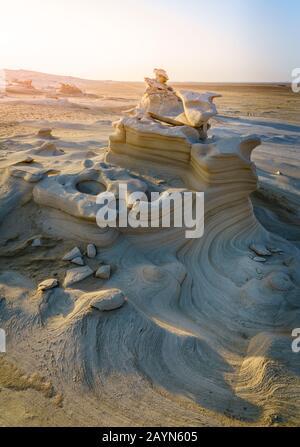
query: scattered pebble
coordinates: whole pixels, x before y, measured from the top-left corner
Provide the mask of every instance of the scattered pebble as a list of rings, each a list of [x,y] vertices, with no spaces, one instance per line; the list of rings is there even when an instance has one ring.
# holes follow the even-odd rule
[[[79,256],[70,260],[72,261],[71,262],[74,264],[78,265],[83,266],[85,265],[83,260],[81,256]]]
[[[88,244],[87,247],[87,256],[90,258],[95,258],[97,253],[97,252],[96,248],[94,244]]]
[[[267,261],[265,258],[259,257],[255,257],[254,256],[253,261],[263,263]]]
[[[96,277],[102,279],[109,279],[111,274],[111,269],[110,265],[103,265],[99,267],[95,274]]]
[[[119,289],[111,289],[103,292],[99,292],[99,297],[96,296],[93,300],[91,304],[91,307],[96,309],[100,311],[109,311],[117,309],[123,306],[127,299],[126,298],[123,292]]]
[[[268,247],[268,249],[271,253],[276,254],[282,254],[283,252],[283,250],[275,247]]]
[[[43,128],[39,130],[37,136],[43,138],[53,138],[52,133],[52,129],[50,128]]]
[[[34,247],[38,247],[42,246],[42,242],[40,238],[37,238],[33,240],[31,246]]]
[[[56,278],[53,278],[45,280],[38,285],[38,290],[44,291],[57,287],[58,285],[59,284],[57,279]]]
[[[83,266],[85,267],[80,267],[68,270],[65,277],[64,283],[64,287],[67,287],[80,281],[92,275],[93,274],[93,270],[88,266]]]
[[[271,252],[263,245],[259,244],[252,244],[248,247],[259,256],[271,256]]]
[[[65,254],[63,258],[61,258],[65,261],[70,261],[74,259],[75,258],[83,256],[81,254],[81,253],[80,249],[78,247],[74,247],[72,250]]]

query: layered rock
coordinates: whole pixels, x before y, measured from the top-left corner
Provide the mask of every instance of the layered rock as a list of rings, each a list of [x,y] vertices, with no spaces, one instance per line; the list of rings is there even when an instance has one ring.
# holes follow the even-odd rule
[[[138,107],[116,124],[104,161],[101,156],[74,163],[63,164],[64,155],[52,159],[60,165],[61,172],[49,172],[49,168],[26,166],[27,152],[2,163],[5,196],[2,201],[12,214],[6,218],[8,228],[12,220],[18,223],[19,204],[30,206],[30,215],[40,232],[69,243],[55,248],[60,255],[53,259],[53,250],[30,246],[29,250],[44,250],[49,256],[46,266],[62,261],[63,269],[75,259],[81,259],[88,243],[97,245],[96,257],[85,257],[87,265],[59,273],[62,286],[47,290],[41,297],[35,296],[37,285],[15,272],[5,272],[0,275],[1,292],[6,302],[1,301],[3,321],[8,327],[12,318],[14,327],[29,328],[25,341],[27,350],[34,335],[40,342],[39,351],[33,350],[33,356],[50,349],[54,357],[46,366],[65,389],[85,393],[88,383],[93,409],[100,397],[120,415],[120,406],[130,421],[136,399],[146,406],[155,403],[157,415],[174,410],[174,405],[186,416],[187,398],[213,413],[223,424],[226,413],[235,424],[236,418],[250,424],[299,423],[299,362],[291,349],[291,330],[300,326],[300,301],[299,250],[291,244],[266,230],[255,218],[250,198],[257,185],[256,169],[250,154],[261,142],[256,135],[217,137],[213,130],[204,138],[209,119],[216,113],[210,93],[176,92],[166,84],[167,74],[158,69],[157,79],[149,81],[146,93]],[[205,230],[202,238],[188,241],[182,228],[99,229],[96,224],[97,194],[102,191],[117,192],[120,183],[126,183],[130,192],[140,191],[146,193],[190,190],[205,192]],[[1,249],[4,257],[14,256],[21,243],[11,234]],[[43,166],[45,158],[36,148],[34,155]],[[111,397],[120,389],[116,402]]]
[[[210,126],[209,120],[218,113],[212,100],[220,95],[213,93],[201,93],[186,91],[177,92],[167,84],[168,77],[165,71],[161,69],[155,69],[156,79],[145,78],[147,86],[146,91],[137,107],[129,111],[130,118],[124,117],[114,124],[115,134],[110,137],[110,149],[114,152],[158,162],[162,158],[164,162],[175,164],[189,163],[192,145],[198,143],[207,138],[207,132]]]

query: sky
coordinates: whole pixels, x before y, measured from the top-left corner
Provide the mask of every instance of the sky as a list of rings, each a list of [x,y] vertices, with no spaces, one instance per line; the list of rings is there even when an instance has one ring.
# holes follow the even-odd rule
[[[274,82],[289,81],[293,69],[300,66],[300,0],[42,0],[0,0],[0,68],[23,69],[94,79],[140,81],[151,74],[154,67],[166,68],[172,81],[225,82]]]

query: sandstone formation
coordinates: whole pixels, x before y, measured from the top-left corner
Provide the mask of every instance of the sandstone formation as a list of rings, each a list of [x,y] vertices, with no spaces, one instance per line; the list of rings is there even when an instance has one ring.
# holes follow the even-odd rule
[[[217,112],[213,102],[216,94],[185,91],[178,92],[167,85],[167,74],[159,68],[154,79],[146,79],[147,89],[138,106],[116,123],[107,148],[99,150],[83,159],[81,141],[69,157],[67,153],[69,142],[64,141],[64,152],[58,158],[53,146],[45,158],[36,134],[31,152],[35,150],[33,163],[25,163],[30,151],[26,145],[18,155],[10,154],[0,160],[1,178],[1,253],[8,266],[0,275],[1,326],[10,330],[10,342],[18,356],[23,347],[33,346],[32,359],[55,377],[55,381],[71,400],[75,412],[84,404],[84,410],[93,414],[98,403],[107,402],[106,410],[117,414],[115,421],[123,424],[146,420],[144,414],[151,407],[150,423],[174,412],[182,423],[189,424],[189,415],[193,414],[193,424],[206,410],[217,424],[284,425],[299,425],[300,399],[300,359],[291,349],[291,331],[300,326],[300,259],[298,246],[267,230],[256,218],[250,196],[257,190],[258,178],[252,154],[260,144],[260,138],[247,123],[248,132],[238,132],[239,121],[234,130],[215,130],[212,119]],[[204,236],[187,240],[184,228],[130,227],[101,228],[97,225],[98,193],[116,193],[116,202],[130,212],[138,207],[138,200],[131,202],[130,193],[143,192],[148,199],[153,192],[162,194],[160,203],[169,192],[205,192]],[[57,274],[61,285],[36,299],[36,283]],[[32,240],[42,234],[43,246],[32,247]],[[127,186],[127,194],[122,198],[118,196],[120,183]],[[78,264],[82,260],[86,265],[70,269],[69,261]],[[140,209],[149,207],[145,200]],[[88,243],[92,245],[83,258]],[[12,268],[12,259],[19,262]]]
[[[62,94],[66,96],[79,96],[83,95],[83,93],[80,88],[73,84],[63,83],[61,83],[59,88],[57,89],[57,93]]]

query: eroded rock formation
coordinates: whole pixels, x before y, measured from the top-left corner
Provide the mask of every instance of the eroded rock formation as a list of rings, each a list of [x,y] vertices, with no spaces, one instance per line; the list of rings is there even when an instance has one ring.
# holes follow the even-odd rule
[[[150,422],[154,416],[141,416],[140,406],[135,410],[137,400],[160,415],[167,411],[190,414],[181,396],[212,412],[216,418],[226,415],[251,424],[299,423],[300,399],[299,358],[291,350],[291,330],[300,326],[300,287],[299,250],[292,244],[266,230],[255,218],[250,198],[257,185],[256,169],[250,154],[261,142],[257,135],[215,137],[212,129],[207,135],[209,119],[217,113],[212,101],[216,95],[210,93],[176,92],[166,84],[167,74],[157,69],[155,80],[146,80],[149,87],[137,108],[117,123],[106,153],[78,163],[63,153],[47,161],[39,149],[29,167],[25,162],[30,151],[0,161],[5,194],[0,199],[10,214],[3,214],[1,254],[8,257],[23,253],[24,246],[53,258],[41,270],[48,279],[51,262],[55,262],[60,285],[37,296],[35,280],[15,271],[2,272],[0,276],[1,293],[5,295],[5,302],[1,302],[1,325],[10,330],[11,344],[38,346],[32,355],[33,361],[40,352],[52,352],[52,358],[43,357],[43,361],[57,383],[74,401],[74,411],[88,384],[93,410],[101,402],[116,413],[122,422]],[[130,192],[141,191],[145,193],[189,190],[205,192],[205,231],[203,238],[187,240],[183,228],[98,228],[96,224],[97,194],[103,191],[117,192],[119,183],[126,183]],[[21,231],[24,241],[15,238],[11,232],[12,221],[21,228],[20,205],[29,207],[33,235],[28,236],[28,223]],[[84,255],[87,243],[96,245],[92,257],[86,256],[84,266],[69,269],[65,264]],[[56,245],[32,247],[32,241],[39,233]],[[121,394],[114,400],[118,389]]]
[[[63,83],[62,82],[56,92],[67,96],[79,96],[83,95],[83,93],[81,89],[75,85],[73,84]]]

